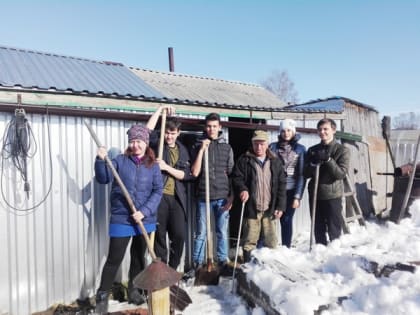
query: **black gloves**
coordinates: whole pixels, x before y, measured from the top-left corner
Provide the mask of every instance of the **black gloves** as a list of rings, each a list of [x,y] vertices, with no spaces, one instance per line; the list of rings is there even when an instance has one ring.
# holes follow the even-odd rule
[[[330,155],[327,147],[324,148],[322,147],[316,150],[312,151],[311,152],[310,160],[312,164],[320,164],[326,162],[330,159]]]

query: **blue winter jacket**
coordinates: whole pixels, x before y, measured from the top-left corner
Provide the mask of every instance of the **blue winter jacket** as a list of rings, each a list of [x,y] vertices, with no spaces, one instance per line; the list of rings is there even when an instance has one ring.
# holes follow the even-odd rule
[[[156,163],[147,168],[143,162],[137,165],[131,156],[120,154],[113,159],[112,162],[121,179],[129,193],[137,210],[142,212],[145,217],[142,221],[144,225],[151,224],[156,224],[157,218],[157,210],[162,196],[163,186],[161,172],[158,164]],[[106,184],[112,181],[112,187],[110,196],[111,206],[111,211],[110,224],[121,224],[132,225],[136,222],[132,219],[130,209],[125,197],[120,187],[117,182],[113,180],[113,175],[111,171],[103,160],[97,158],[95,162],[95,177],[99,184]]]

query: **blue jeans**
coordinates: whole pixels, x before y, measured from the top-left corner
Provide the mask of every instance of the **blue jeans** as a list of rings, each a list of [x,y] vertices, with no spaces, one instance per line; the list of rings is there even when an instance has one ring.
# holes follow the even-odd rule
[[[281,229],[282,245],[286,246],[290,249],[292,239],[293,229],[293,218],[296,209],[292,208],[292,204],[294,199],[294,189],[292,189],[287,191],[287,205],[285,213],[281,216],[280,221],[281,225]]]
[[[217,252],[217,258],[218,262],[226,262],[228,258],[228,235],[229,212],[222,209],[226,202],[226,199],[210,200],[210,212],[213,212],[215,217],[217,242],[216,246]],[[205,249],[207,231],[206,226],[206,208],[204,200],[199,200],[198,205],[198,209],[196,219],[196,229],[193,252],[193,262],[195,263],[202,264],[204,260],[204,247]]]

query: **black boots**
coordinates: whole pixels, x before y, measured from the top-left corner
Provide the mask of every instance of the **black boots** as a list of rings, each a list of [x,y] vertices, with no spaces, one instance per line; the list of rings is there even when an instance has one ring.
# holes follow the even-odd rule
[[[201,268],[202,268],[203,265],[199,263],[195,262],[194,262],[191,269],[184,273],[183,277],[181,278],[185,281],[186,281],[195,277],[196,271]]]
[[[251,252],[249,251],[244,250],[243,253],[243,257],[244,263],[250,262],[251,258]]]
[[[125,286],[122,285],[122,283],[116,282],[114,282],[112,288],[112,295],[114,300],[118,300],[120,303],[126,301],[126,294],[127,290]]]
[[[98,291],[96,295],[96,300],[95,313],[101,315],[109,314],[108,313],[108,302],[109,292],[105,291]]]
[[[144,291],[134,287],[131,281],[130,281],[128,285],[128,301],[131,305],[132,304],[140,305],[146,302]]]

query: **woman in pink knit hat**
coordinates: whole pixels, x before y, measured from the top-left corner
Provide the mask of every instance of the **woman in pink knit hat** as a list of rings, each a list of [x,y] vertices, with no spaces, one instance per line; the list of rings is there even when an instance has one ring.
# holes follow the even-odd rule
[[[153,151],[149,146],[149,131],[147,127],[140,125],[133,125],[128,131],[128,145],[124,153],[117,156],[111,160],[114,166],[132,199],[137,212],[132,214],[122,189],[114,179],[111,171],[107,166],[104,160],[107,152],[104,147],[98,148],[95,164],[95,177],[99,184],[112,183],[110,198],[111,203],[109,232],[110,238],[108,256],[102,271],[101,281],[96,296],[96,314],[108,314],[108,298],[115,276],[124,257],[127,246],[131,239],[130,257],[131,257],[129,273],[128,294],[129,303],[140,304],[145,301],[144,297],[138,289],[134,287],[132,281],[146,266],[145,255],[147,245],[137,224],[141,221],[148,233],[155,231],[157,219],[157,210],[162,196],[163,186],[161,172]]]

